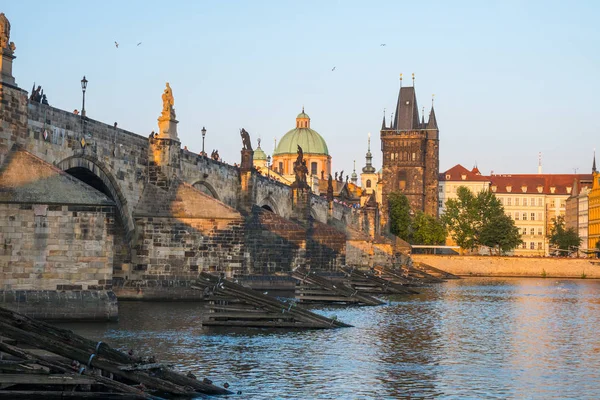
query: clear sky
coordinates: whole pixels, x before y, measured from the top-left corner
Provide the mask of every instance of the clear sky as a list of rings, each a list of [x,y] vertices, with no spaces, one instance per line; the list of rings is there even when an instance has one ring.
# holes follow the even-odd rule
[[[475,163],[483,173],[536,173],[538,152],[542,152],[544,173],[590,173],[594,148],[600,145],[599,97],[600,93],[600,1],[307,1],[56,1],[8,0],[0,6],[12,24],[11,39],[17,46],[13,72],[19,86],[30,91],[34,81],[43,87],[51,105],[67,110],[81,109],[81,79],[84,74],[89,81],[86,99],[87,116],[146,136],[157,127],[165,82],[169,81],[174,94],[180,140],[192,151],[201,151],[201,128],[206,126],[206,152],[218,149],[226,163],[240,162],[240,127],[249,131],[255,147],[257,138],[262,137],[262,148],[270,155],[274,140],[295,126],[295,118],[304,104],[312,125],[327,141],[334,171],[351,172],[353,159],[363,168],[368,131],[373,133],[374,167],[381,168],[379,133],[384,107],[388,115],[396,106],[400,73],[404,73],[404,85],[411,85],[410,74],[415,72],[418,103],[428,113],[433,93],[440,132],[440,172],[459,163],[470,169]]]

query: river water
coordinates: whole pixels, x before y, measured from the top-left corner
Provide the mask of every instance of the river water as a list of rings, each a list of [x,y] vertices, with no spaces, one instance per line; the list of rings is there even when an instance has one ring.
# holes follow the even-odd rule
[[[600,281],[585,280],[467,278],[421,289],[421,294],[388,298],[389,304],[375,307],[319,308],[313,311],[329,316],[334,315],[355,327],[332,330],[286,331],[255,329],[208,329],[201,326],[202,305],[194,303],[155,303],[121,302],[119,323],[62,324],[78,333],[122,349],[132,349],[173,363],[181,370],[212,379],[218,386],[228,381],[231,390],[243,392],[232,398],[267,399],[355,399],[436,398],[451,399],[518,398],[535,399],[600,399]]]

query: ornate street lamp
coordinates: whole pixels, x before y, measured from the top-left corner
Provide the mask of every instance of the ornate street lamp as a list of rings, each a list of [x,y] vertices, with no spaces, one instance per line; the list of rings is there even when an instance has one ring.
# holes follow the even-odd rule
[[[83,96],[83,101],[81,114],[84,118],[86,114],[85,109],[85,94],[87,86],[88,81],[86,80],[85,75],[81,81],[81,84]]]
[[[206,132],[206,130],[204,126],[201,131],[202,133],[202,156],[206,156],[204,144]]]

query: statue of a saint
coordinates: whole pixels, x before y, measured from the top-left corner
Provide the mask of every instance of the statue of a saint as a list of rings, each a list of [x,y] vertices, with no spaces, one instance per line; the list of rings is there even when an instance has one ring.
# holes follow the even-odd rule
[[[332,177],[330,173],[328,180],[327,195],[327,200],[328,202],[332,202],[334,198],[333,191]]]
[[[303,152],[302,148],[298,144],[298,154],[297,159],[294,163],[294,167],[295,179],[294,186],[302,188],[307,187],[306,178],[308,173],[308,169],[306,165],[306,161],[303,158]]]
[[[10,31],[10,23],[6,17],[4,13],[0,13],[0,48],[3,49],[8,49],[9,47]]]
[[[175,119],[176,117],[174,107],[174,99],[172,91],[168,82],[167,81],[166,86],[166,87],[162,96],[163,106],[163,114],[168,114],[170,118]]]
[[[241,139],[242,137],[243,146],[243,150],[252,150],[252,147],[250,139],[249,134],[243,127],[240,131]]]

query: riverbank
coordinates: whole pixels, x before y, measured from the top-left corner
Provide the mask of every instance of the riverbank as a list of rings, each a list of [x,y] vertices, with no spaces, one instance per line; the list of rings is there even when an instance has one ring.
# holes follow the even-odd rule
[[[459,276],[519,277],[538,277],[581,278],[600,279],[600,260],[594,259],[559,258],[547,257],[509,257],[487,256],[468,256],[412,254],[413,262],[421,262]]]

